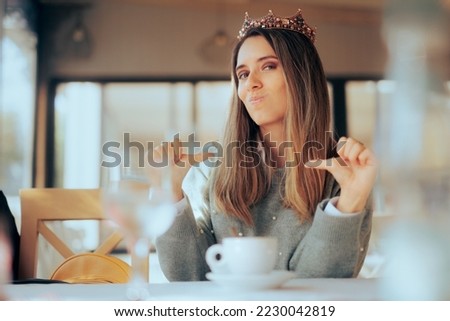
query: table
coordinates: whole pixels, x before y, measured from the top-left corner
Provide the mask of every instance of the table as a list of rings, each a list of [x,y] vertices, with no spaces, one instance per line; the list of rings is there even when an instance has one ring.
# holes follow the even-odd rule
[[[377,279],[369,279],[358,278],[354,279],[291,279],[279,288],[275,289],[252,291],[233,291],[210,281],[189,282],[153,283],[149,284],[150,300],[159,301],[222,301],[226,300],[239,301],[297,301],[301,300],[312,301],[371,301],[382,300],[379,292]],[[3,286],[3,290],[9,300],[21,301],[34,300],[43,300],[62,301],[66,300],[77,301],[126,301],[125,293],[126,285],[122,284],[9,284]]]

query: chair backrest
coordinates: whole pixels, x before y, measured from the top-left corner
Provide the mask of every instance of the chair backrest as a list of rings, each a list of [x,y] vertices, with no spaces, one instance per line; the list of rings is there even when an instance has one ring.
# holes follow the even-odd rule
[[[20,190],[21,214],[21,234],[19,268],[19,279],[27,279],[36,277],[38,254],[38,238],[39,234],[66,259],[76,254],[71,248],[46,225],[47,222],[54,221],[81,220],[107,220],[104,214],[101,199],[101,189],[75,189],[53,188],[31,188]],[[105,255],[114,250],[123,238],[121,232],[117,231],[113,231],[94,251],[94,253]],[[148,263],[146,267],[147,273],[149,270]],[[132,257],[132,265],[134,260]]]

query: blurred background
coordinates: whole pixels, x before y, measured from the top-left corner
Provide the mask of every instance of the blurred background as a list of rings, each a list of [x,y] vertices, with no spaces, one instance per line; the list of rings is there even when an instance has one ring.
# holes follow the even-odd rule
[[[105,159],[101,148],[108,141],[120,142],[118,153],[138,142],[147,148],[149,142],[159,144],[168,132],[179,132],[182,138],[194,132],[196,140],[204,144],[219,138],[227,112],[231,95],[229,62],[231,50],[246,11],[253,17],[264,16],[271,8],[277,16],[290,16],[300,7],[309,25],[317,27],[316,46],[322,58],[328,80],[332,103],[333,124],[338,135],[351,135],[373,148],[380,103],[386,94],[394,91],[389,74],[389,52],[383,33],[386,4],[383,0],[108,0],[1,0],[0,25],[0,187],[6,194],[20,226],[19,189],[32,186],[43,187],[96,188],[101,184],[100,162]],[[450,1],[442,0],[439,9],[448,17]],[[377,262],[365,272],[367,276],[377,276]],[[444,80],[445,91],[450,92],[449,72]],[[377,214],[384,215],[380,206]]]
[[[245,11],[255,18],[264,15],[271,9],[278,15],[291,16],[301,6],[308,23],[319,29],[316,44],[328,76],[333,102],[336,129],[341,135],[349,133],[370,145],[372,137],[377,83],[383,79],[386,62],[386,52],[380,32],[383,1],[327,0],[280,1],[230,0],[38,0],[3,0],[1,110],[1,147],[0,186],[9,195],[17,195],[19,188],[27,186],[96,187],[99,183],[99,162],[103,143],[109,140],[124,141],[122,133],[129,132],[131,141],[160,143],[167,128],[175,129],[184,135],[194,132],[201,143],[217,139],[227,112],[230,94],[230,51],[242,24]]]

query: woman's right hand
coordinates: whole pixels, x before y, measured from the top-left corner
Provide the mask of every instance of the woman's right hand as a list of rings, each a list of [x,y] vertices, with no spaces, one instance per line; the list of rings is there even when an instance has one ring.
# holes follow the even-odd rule
[[[179,141],[176,139],[170,143],[164,143],[151,150],[152,155],[151,156],[154,164],[160,164],[159,166],[153,166],[149,165],[148,172],[152,181],[156,180],[161,183],[163,179],[168,178],[164,175],[169,175],[173,201],[178,202],[183,198],[182,185],[183,180],[189,170],[192,166],[205,160],[214,154],[204,152],[192,154],[183,153],[183,149]]]

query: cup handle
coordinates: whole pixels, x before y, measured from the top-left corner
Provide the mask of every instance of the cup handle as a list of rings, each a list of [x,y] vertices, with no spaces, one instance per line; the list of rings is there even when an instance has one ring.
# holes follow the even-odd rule
[[[222,251],[224,247],[220,244],[215,244],[213,245],[207,249],[205,257],[207,263],[213,272],[218,273],[224,272],[226,268],[225,262]],[[220,256],[220,259],[217,257]]]

